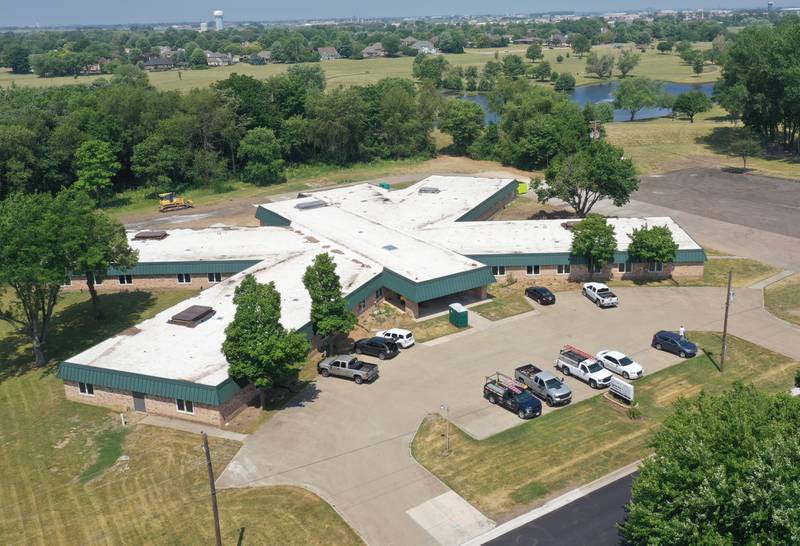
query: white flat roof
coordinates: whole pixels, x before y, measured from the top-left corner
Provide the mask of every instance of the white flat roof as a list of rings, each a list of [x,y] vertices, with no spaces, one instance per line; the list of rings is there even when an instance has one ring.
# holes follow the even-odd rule
[[[322,233],[332,241],[413,281],[420,282],[479,268],[484,265],[452,251],[421,239],[408,232],[401,231],[332,205],[298,210],[297,205],[315,202],[316,196],[297,199],[267,204],[262,206],[290,220],[292,226],[301,227],[313,233]]]
[[[273,227],[227,227],[223,228],[189,229],[167,230],[168,236],[160,240],[138,240],[134,238],[136,234],[147,230],[126,231],[130,246],[139,251],[139,262],[229,261],[236,260],[259,260],[294,249],[302,243],[302,239],[289,230]]]
[[[270,234],[280,240],[272,231],[281,230],[297,244],[292,250],[285,250],[214,286],[99,344],[69,359],[72,363],[215,386],[228,378],[228,364],[221,350],[225,335],[224,330],[232,320],[235,312],[233,297],[235,289],[246,274],[252,273],[261,284],[273,281],[281,295],[282,313],[281,323],[286,327],[296,329],[308,324],[310,313],[310,299],[302,283],[302,275],[318,253],[329,252],[336,264],[344,292],[349,293],[381,273],[382,267],[331,242],[313,237],[295,228],[269,228]],[[194,328],[167,323],[170,318],[191,305],[211,306],[216,312],[212,318]]]
[[[561,253],[570,252],[573,233],[562,226],[565,220],[524,220],[514,221],[456,222],[451,224],[432,226],[419,232],[419,236],[424,239],[466,255]],[[701,248],[675,221],[668,217],[649,217],[647,218],[608,218],[608,223],[614,226],[619,251],[627,250],[630,240],[629,235],[634,229],[649,226],[665,226],[669,228],[680,250]]]

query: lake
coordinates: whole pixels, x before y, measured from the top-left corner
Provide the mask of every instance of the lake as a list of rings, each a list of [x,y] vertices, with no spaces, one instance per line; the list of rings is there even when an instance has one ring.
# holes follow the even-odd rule
[[[595,103],[606,102],[613,102],[613,92],[620,82],[607,82],[578,87],[569,93],[571,99],[582,107],[589,102]],[[694,84],[664,83],[664,90],[669,94],[675,96],[689,91],[698,90],[711,97],[714,83]],[[479,104],[486,113],[486,123],[497,123],[499,116],[488,109],[488,97],[484,94],[463,94],[461,98]],[[665,116],[671,113],[671,109],[659,108],[645,108],[636,113],[636,119],[647,119]],[[625,110],[614,110],[614,121],[623,122],[629,121],[629,112]]]

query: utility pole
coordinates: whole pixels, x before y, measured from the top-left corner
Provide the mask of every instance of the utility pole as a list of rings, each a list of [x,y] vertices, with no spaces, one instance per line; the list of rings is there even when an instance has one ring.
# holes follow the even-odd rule
[[[732,278],[732,269],[730,268],[728,276],[726,296],[725,309],[723,328],[722,344],[720,366],[720,371],[724,370],[724,366],[727,352],[727,331],[729,310],[732,294],[731,290]]]
[[[217,503],[217,499],[214,476],[207,436],[205,432],[202,432],[203,448],[206,458],[211,497],[215,531],[216,546],[222,546],[221,532],[219,519],[219,515]]]

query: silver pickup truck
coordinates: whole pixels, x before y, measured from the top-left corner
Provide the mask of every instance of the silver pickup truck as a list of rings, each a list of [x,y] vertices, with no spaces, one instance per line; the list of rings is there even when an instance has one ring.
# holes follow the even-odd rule
[[[566,405],[570,403],[572,398],[572,391],[568,386],[554,376],[549,372],[542,370],[533,364],[529,364],[515,369],[515,380],[528,386],[529,390],[534,394],[545,401],[548,406]]]
[[[364,362],[351,355],[338,355],[322,360],[318,365],[318,371],[323,377],[334,376],[344,377],[349,379],[353,379],[356,384],[372,381],[378,377],[378,365]]]

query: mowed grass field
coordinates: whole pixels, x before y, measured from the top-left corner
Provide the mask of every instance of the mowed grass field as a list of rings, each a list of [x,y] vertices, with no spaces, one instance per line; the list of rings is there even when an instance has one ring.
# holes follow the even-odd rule
[[[765,305],[768,310],[779,318],[800,326],[800,274],[795,274],[769,286],[765,290]]]
[[[127,292],[102,297],[107,319],[98,323],[90,318],[88,297],[69,293],[59,306],[50,353],[54,362],[44,367],[31,368],[28,344],[0,324],[0,536],[4,544],[211,544],[214,536],[204,455],[197,435],[140,425],[122,428],[117,413],[65,400],[61,381],[56,376],[56,362],[191,295],[193,291]],[[360,540],[327,503],[306,490],[288,487],[271,487],[219,492],[223,541],[227,544],[361,544]],[[219,475],[240,446],[237,442],[209,438],[215,471]]]
[[[504,520],[542,503],[547,498],[591,481],[650,454],[647,442],[649,435],[672,412],[672,404],[680,397],[692,397],[704,392],[714,395],[728,388],[736,381],[755,382],[760,389],[773,393],[789,389],[798,363],[784,356],[737,338],[731,338],[725,369],[720,373],[715,362],[722,346],[719,333],[691,332],[689,337],[710,353],[680,363],[635,382],[641,418],[632,420],[624,410],[615,409],[601,395],[570,405],[482,441],[474,440],[453,426],[450,435],[452,454],[444,456],[442,450],[445,421],[440,417],[430,417],[423,422],[412,444],[412,451],[416,459],[458,493],[488,516],[496,520]]]
[[[385,77],[412,78],[413,57],[399,57],[355,60],[343,59],[318,63],[325,71],[329,87],[346,86],[374,83]],[[163,90],[184,90],[206,87],[235,73],[264,78],[285,72],[289,65],[283,64],[272,64],[257,66],[240,63],[232,66],[193,70],[150,72],[150,81],[156,87]],[[676,54],[663,55],[652,49],[642,54],[640,65],[631,73],[665,81],[684,83],[700,83],[716,81],[719,68],[708,64],[703,75],[695,76],[690,66],[682,62]],[[544,49],[544,57],[556,72],[570,72],[574,74],[579,85],[602,81],[585,72],[586,59],[572,54],[569,48]],[[462,54],[446,54],[447,61],[454,66],[482,66],[488,61],[510,54],[517,54],[524,57],[527,46],[513,45],[504,48],[468,49]],[[103,76],[92,76],[40,78],[35,75],[17,75],[6,72],[0,74],[0,86],[47,86],[80,83],[87,84]],[[599,54],[609,53],[618,56],[620,48],[610,45],[600,45],[592,49]],[[710,43],[698,43],[694,46],[700,50],[710,47]],[[555,60],[560,54],[565,58],[561,64]]]

